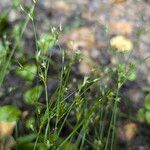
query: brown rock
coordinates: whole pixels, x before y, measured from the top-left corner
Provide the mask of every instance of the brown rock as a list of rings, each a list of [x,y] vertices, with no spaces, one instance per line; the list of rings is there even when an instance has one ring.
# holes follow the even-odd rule
[[[89,50],[93,48],[95,44],[95,36],[93,32],[88,28],[87,27],[83,27],[72,31],[64,36],[63,35],[61,40],[63,44],[64,42],[68,48],[68,49],[73,50]]]
[[[61,13],[66,15],[66,16],[70,15],[70,14],[74,7],[74,5],[72,5],[72,3],[67,2],[63,0],[49,1],[51,0],[43,0],[40,2],[46,10],[51,10],[55,13]]]
[[[138,128],[136,123],[132,122],[127,122],[129,123],[126,123],[122,125],[118,128],[118,135],[120,139],[124,141],[129,142],[134,138],[137,132]]]
[[[110,22],[109,27],[111,33],[120,34],[128,34],[126,35],[132,34],[133,30],[133,24],[129,22],[122,21],[120,22]]]

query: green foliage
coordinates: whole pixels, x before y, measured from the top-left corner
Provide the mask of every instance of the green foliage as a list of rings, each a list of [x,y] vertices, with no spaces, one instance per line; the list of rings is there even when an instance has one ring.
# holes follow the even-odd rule
[[[147,123],[150,124],[150,111],[146,111],[145,116]]]
[[[119,64],[118,65],[118,69],[117,67],[118,71],[117,69],[118,73],[118,87],[120,88],[122,85],[126,80],[127,79],[126,74],[126,65],[123,63]]]
[[[40,96],[41,96],[43,89],[43,87],[41,86],[37,86],[32,88],[31,88],[26,91],[24,95],[24,99],[25,103],[30,104],[28,105],[33,105],[37,103]]]
[[[34,148],[34,142],[30,143],[18,143],[17,148],[23,150],[33,150]],[[45,144],[41,143],[37,143],[36,148],[36,150],[48,150],[47,146]]]
[[[37,134],[31,134],[21,137],[20,136],[17,140],[18,143],[28,143],[33,141],[34,139],[35,141],[36,135]]]
[[[35,120],[36,119],[32,117],[30,118],[26,121],[26,128],[31,129],[33,132],[34,130]]]
[[[12,4],[15,9],[19,6],[20,2],[20,0],[12,0]]]
[[[144,102],[144,108],[139,109],[137,116],[137,117],[139,121],[143,121],[144,123],[144,121],[148,123],[149,125],[150,123],[150,100],[148,96],[147,98]]]
[[[132,71],[128,73],[128,80],[133,81],[136,79],[137,75],[137,73],[133,71]]]
[[[58,34],[56,28],[52,28],[51,31],[51,33],[46,34],[40,37],[39,42],[38,40],[38,45],[40,50],[42,54],[46,54],[52,47],[53,49],[53,47],[56,43],[58,38]]]
[[[137,75],[137,63],[134,61],[132,61],[129,65],[129,69],[127,73],[127,79],[131,81],[134,81],[136,79]]]
[[[145,100],[144,105],[145,109],[149,111],[150,111],[150,100]]]
[[[11,106],[7,105],[6,106],[0,107],[0,120],[4,121],[9,122],[17,121],[19,118],[21,114],[20,110]]]
[[[19,137],[17,140],[16,146],[15,144],[14,148],[15,150],[17,146],[17,149],[28,150],[33,150],[34,148],[34,140],[35,140],[37,135],[35,134],[30,134],[22,137]],[[45,144],[41,143],[37,143],[36,150],[48,150],[48,149]]]
[[[66,142],[60,149],[61,150],[77,150],[76,145],[70,142]]]
[[[0,16],[0,36],[1,36],[3,32],[4,34],[3,30],[4,31],[8,24],[8,17],[6,13],[1,13]]]
[[[5,61],[8,49],[7,45],[6,47],[0,40],[0,68],[1,66],[4,62]]]
[[[52,27],[51,32],[39,37],[38,42],[36,38],[40,35],[35,35],[35,41],[37,44],[36,55],[32,57],[35,58],[36,64],[27,64],[16,69],[16,74],[25,80],[29,81],[33,81],[37,74],[40,78],[40,80],[36,82],[36,85],[43,82],[44,88],[41,85],[35,86],[35,82],[33,82],[33,87],[28,89],[23,95],[24,102],[29,105],[35,106],[33,110],[32,109],[34,115],[27,119],[25,125],[27,129],[32,129],[28,131],[34,134],[29,134],[26,136],[17,138],[15,148],[20,149],[44,150],[53,149],[51,150],[59,149],[74,150],[78,149],[83,150],[86,148],[97,149],[97,147],[101,147],[107,149],[110,143],[111,149],[114,145],[116,120],[118,111],[118,103],[120,102],[119,91],[122,85],[128,80],[136,80],[136,64],[133,62],[128,64],[122,60],[119,60],[117,64],[104,68],[109,71],[103,73],[103,69],[100,73],[97,66],[97,71],[98,75],[93,73],[92,76],[84,77],[83,82],[81,77],[74,82],[71,75],[72,69],[74,64],[78,64],[80,62],[75,58],[80,59],[79,53],[68,55],[66,52],[62,51],[61,65],[59,67],[61,66],[61,71],[58,78],[59,84],[56,90],[52,93],[48,94],[48,87],[49,69],[53,64],[56,69],[55,64],[52,59],[48,54],[56,44],[58,39],[58,31]],[[22,49],[22,44],[20,39],[23,33],[28,22],[27,20],[23,29],[21,31],[22,25],[14,26],[14,30],[11,32],[13,40],[17,43],[8,60],[13,63],[10,59],[14,56],[17,56],[22,60],[24,53],[18,49]],[[19,110],[10,106],[5,106],[0,108],[0,120],[10,121],[14,121],[18,120],[21,113]],[[139,117],[150,123],[150,113],[149,115],[150,106],[149,102],[145,102],[144,107],[146,108],[139,110]],[[22,12],[25,12],[33,24],[34,32],[36,34],[33,18],[33,7],[31,10],[27,7],[21,5]],[[0,43],[0,53],[1,51],[0,62],[7,54],[5,50],[6,48],[5,44]],[[44,103],[39,105],[39,99],[44,91],[43,98],[45,98],[46,104]],[[13,5],[16,9],[20,4],[20,0],[13,0]],[[80,26],[80,22],[73,22],[70,28],[76,28]],[[115,86],[111,88],[108,88],[114,79],[116,81]],[[7,22],[6,18],[2,16],[2,24]],[[0,29],[1,30],[5,29],[3,25]],[[15,49],[19,50],[14,55]],[[51,98],[48,96],[52,94]]]
[[[22,78],[26,80],[31,81],[35,78],[37,72],[37,68],[35,64],[27,64],[24,66],[22,66],[16,69],[16,74]]]
[[[147,86],[143,88],[143,91],[146,93],[150,93],[150,87]]]
[[[130,65],[126,65],[125,63],[118,64],[118,73],[119,79],[118,83],[121,85],[123,83],[127,80],[134,81],[136,79],[137,75],[137,69],[136,71],[137,66],[136,62],[132,61],[132,62],[128,64]]]
[[[144,121],[145,117],[145,110],[142,108],[138,110],[137,119],[142,122]]]

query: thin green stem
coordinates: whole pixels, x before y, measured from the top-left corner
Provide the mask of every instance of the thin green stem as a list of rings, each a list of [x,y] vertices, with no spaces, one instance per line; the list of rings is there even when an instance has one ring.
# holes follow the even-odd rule
[[[48,116],[48,120],[45,132],[44,140],[46,143],[48,133],[49,125],[49,118],[50,120],[49,111],[49,107],[48,94],[47,89],[47,85],[44,81],[45,94],[46,102],[46,107],[47,107],[46,111]]]

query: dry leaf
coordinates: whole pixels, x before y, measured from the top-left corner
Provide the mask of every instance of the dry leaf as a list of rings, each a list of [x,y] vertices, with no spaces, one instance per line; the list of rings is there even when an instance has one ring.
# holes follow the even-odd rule
[[[127,52],[132,50],[133,46],[132,42],[130,40],[123,36],[119,35],[120,36],[116,36],[111,39],[110,42],[111,47],[113,47],[117,49],[119,53],[120,52]]]
[[[121,21],[123,22],[111,22],[109,25],[110,32],[117,34],[128,34],[128,35],[132,33],[133,31],[133,27],[132,23],[128,22]]]
[[[8,122],[0,121],[0,136],[7,136],[12,135],[14,127],[15,127],[16,122],[15,121],[13,122]]]

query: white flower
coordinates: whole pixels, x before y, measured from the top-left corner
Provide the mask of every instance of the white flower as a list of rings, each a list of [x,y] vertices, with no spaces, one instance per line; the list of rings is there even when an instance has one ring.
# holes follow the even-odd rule
[[[110,45],[118,50],[118,52],[128,52],[132,50],[133,49],[133,45],[131,41],[123,36],[120,35],[118,36],[113,37],[110,41]]]

